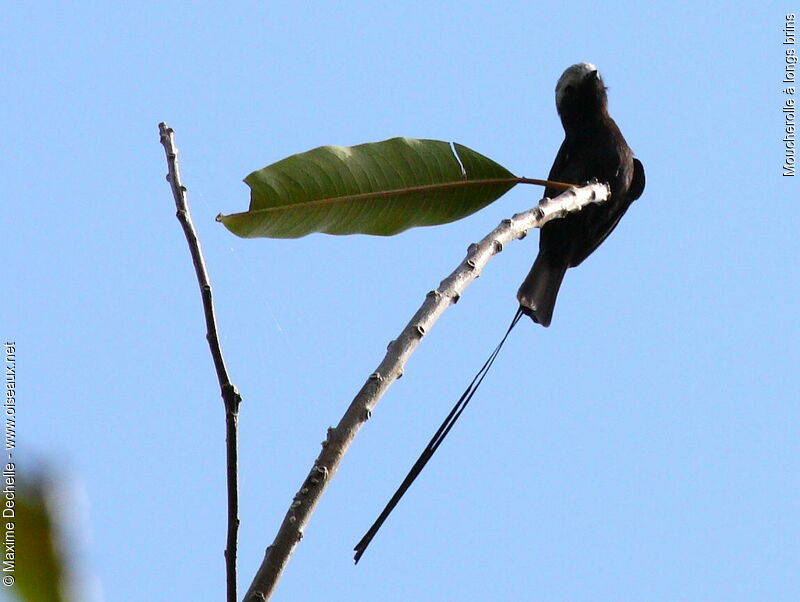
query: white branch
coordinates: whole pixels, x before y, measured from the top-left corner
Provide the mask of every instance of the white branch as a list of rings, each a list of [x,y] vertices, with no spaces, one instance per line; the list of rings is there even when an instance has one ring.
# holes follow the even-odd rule
[[[424,302],[397,338],[391,342],[384,358],[356,395],[337,426],[329,429],[326,441],[309,474],[295,496],[272,545],[268,547],[264,558],[245,597],[246,602],[267,600],[271,595],[321,496],[352,441],[390,385],[401,375],[405,364],[424,336],[448,307],[457,301],[463,291],[480,273],[491,257],[500,252],[507,243],[525,236],[530,229],[540,227],[553,219],[559,218],[588,204],[604,202],[610,192],[606,185],[596,183],[568,190],[554,199],[544,199],[534,208],[505,220],[478,243],[470,245],[465,259],[435,290],[428,293]]]

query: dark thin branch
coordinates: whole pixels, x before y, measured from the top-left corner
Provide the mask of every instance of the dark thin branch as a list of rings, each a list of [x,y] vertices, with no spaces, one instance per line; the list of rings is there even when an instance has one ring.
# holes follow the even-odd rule
[[[227,487],[228,514],[226,547],[225,551],[227,590],[227,602],[237,602],[236,580],[238,520],[238,411],[241,397],[236,387],[230,381],[219,342],[211,286],[200,244],[190,215],[186,187],[182,185],[178,161],[178,151],[174,143],[174,131],[164,123],[159,123],[160,140],[165,150],[168,168],[167,180],[170,184],[176,205],[177,211],[176,215],[183,229],[190,251],[201,293],[207,332],[206,336],[214,363],[224,403],[226,423]]]
[[[245,597],[245,602],[262,602],[270,597],[294,549],[299,542],[315,508],[353,439],[370,416],[375,406],[391,384],[401,375],[406,362],[424,336],[448,307],[456,302],[467,285],[478,276],[490,258],[502,250],[505,244],[523,237],[530,228],[540,227],[552,219],[559,218],[588,204],[606,201],[609,188],[604,184],[593,184],[579,189],[571,189],[552,200],[545,199],[532,209],[505,220],[479,243],[471,245],[464,260],[435,290],[428,293],[422,305],[397,338],[389,344],[386,355],[375,371],[368,378],[353,400],[337,426],[329,429],[321,451],[304,482],[295,496],[272,544],[267,548],[265,556]]]

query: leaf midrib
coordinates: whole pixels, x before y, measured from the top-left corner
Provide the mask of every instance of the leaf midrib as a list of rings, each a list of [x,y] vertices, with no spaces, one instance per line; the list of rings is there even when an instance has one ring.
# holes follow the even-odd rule
[[[470,186],[511,184],[515,185],[521,183],[567,189],[574,185],[567,183],[512,176],[513,177],[462,180],[394,189],[323,198],[249,210],[245,212],[230,214],[226,216],[221,215],[218,217],[229,217],[237,215],[265,213],[284,210],[291,207],[307,207],[321,205],[333,205],[337,203],[357,201],[372,198],[378,198],[392,196],[400,196],[428,192],[433,192]]]

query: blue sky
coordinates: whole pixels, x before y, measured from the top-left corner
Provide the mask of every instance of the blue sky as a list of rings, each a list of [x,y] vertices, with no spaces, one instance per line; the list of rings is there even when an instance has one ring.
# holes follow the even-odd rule
[[[174,126],[190,201],[214,285],[223,345],[233,380],[242,391],[240,589],[245,590],[324,437],[426,294],[459,263],[466,249],[505,217],[535,204],[541,189],[520,186],[485,210],[453,225],[413,230],[392,238],[311,236],[294,241],[238,240],[213,221],[216,213],[243,211],[249,199],[242,177],[274,160],[324,144],[356,144],[401,135],[459,141],[527,177],[545,177],[562,138],[552,92],[564,67],[584,59],[598,65],[608,85],[611,112],[647,169],[648,187],[609,240],[587,262],[567,274],[551,328],[520,323],[466,414],[355,568],[351,549],[374,519],[455,399],[499,339],[516,309],[515,292],[536,254],[536,234],[507,247],[432,330],[351,447],[280,584],[274,600],[442,600],[531,599],[546,601],[797,600],[800,596],[798,345],[798,184],[783,176],[783,26],[791,5],[712,4],[460,3],[47,3],[6,6],[1,31],[4,237],[2,336],[17,341],[20,451],[26,468],[44,464],[66,484],[76,500],[77,559],[89,600],[222,599],[225,516],[223,411],[208,350],[197,287],[168,186],[157,123]]]

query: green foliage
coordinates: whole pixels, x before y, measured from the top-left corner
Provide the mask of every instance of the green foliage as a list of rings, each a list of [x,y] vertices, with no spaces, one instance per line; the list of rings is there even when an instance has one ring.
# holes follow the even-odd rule
[[[250,174],[245,180],[251,191],[251,203],[247,212],[218,216],[218,220],[239,237],[297,238],[311,233],[393,235],[412,227],[444,224],[466,217],[494,201],[520,181],[514,174],[490,159],[464,146],[441,141],[406,138],[393,138],[380,142],[363,144],[351,147],[325,146],[291,156]]]
[[[55,511],[52,503],[48,503],[48,493],[52,494],[51,485],[44,477],[29,477],[18,483],[18,489],[13,509],[14,515],[13,519],[4,519],[5,543],[9,543],[9,536],[15,542],[16,552],[14,560],[15,568],[13,573],[14,583],[9,589],[19,600],[27,602],[60,602],[67,599],[64,593],[65,585],[65,559],[59,546],[60,542]],[[13,524],[14,529],[9,533],[8,524]]]

